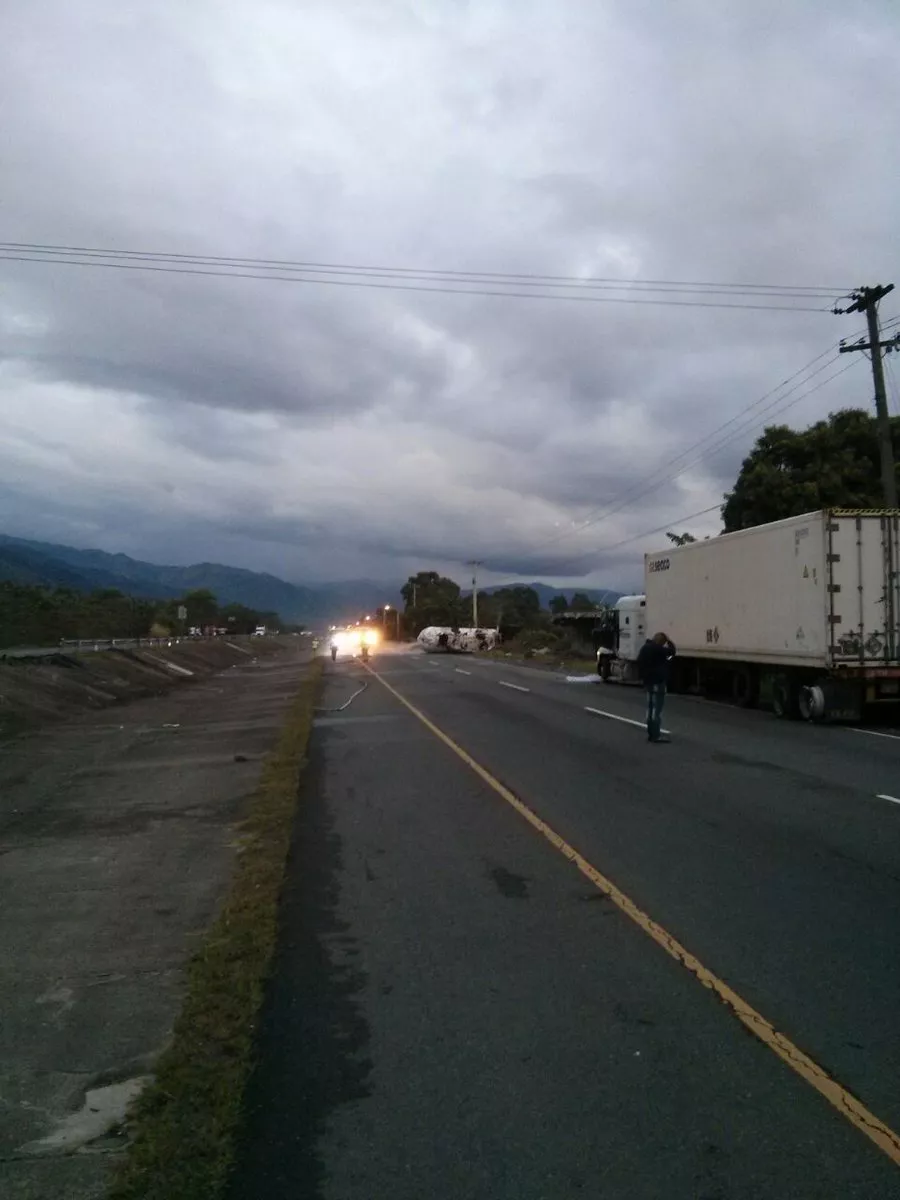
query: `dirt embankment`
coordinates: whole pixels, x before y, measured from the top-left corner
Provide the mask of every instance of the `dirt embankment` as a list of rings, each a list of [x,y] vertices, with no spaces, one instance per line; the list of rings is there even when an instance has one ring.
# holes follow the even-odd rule
[[[174,641],[169,645],[88,652],[59,653],[50,657],[5,659],[0,664],[0,738],[78,714],[165,692],[257,658],[268,657],[284,652],[291,642],[287,637],[246,640]]]

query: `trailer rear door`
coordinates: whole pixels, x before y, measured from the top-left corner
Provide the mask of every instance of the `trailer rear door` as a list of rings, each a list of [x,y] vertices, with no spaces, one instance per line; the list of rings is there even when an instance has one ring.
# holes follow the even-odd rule
[[[900,510],[831,510],[826,515],[826,564],[829,579],[828,618],[831,631],[831,656],[834,664],[872,668],[897,665],[900,660]]]

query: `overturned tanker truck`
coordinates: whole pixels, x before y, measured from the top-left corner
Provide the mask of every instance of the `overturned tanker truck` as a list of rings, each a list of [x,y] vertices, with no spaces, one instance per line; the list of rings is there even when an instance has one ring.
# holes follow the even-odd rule
[[[493,649],[500,639],[498,630],[489,628],[459,628],[430,626],[422,630],[417,639],[418,644],[425,652],[468,653]]]

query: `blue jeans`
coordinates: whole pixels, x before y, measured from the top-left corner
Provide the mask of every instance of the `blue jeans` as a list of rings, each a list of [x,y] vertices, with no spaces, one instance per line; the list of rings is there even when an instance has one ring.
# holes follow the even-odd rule
[[[660,739],[662,715],[666,693],[666,685],[662,683],[647,685],[647,714],[646,718],[648,737],[653,741]]]

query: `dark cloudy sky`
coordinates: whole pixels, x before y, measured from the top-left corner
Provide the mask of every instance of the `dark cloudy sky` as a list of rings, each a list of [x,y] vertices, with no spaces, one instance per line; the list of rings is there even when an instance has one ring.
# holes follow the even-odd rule
[[[0,11],[0,240],[345,264],[644,280],[751,282],[844,288],[900,278],[900,9],[894,0],[184,0],[27,0]],[[0,516],[8,532],[180,563],[209,558],[309,581],[367,576],[388,580],[432,565],[464,577],[464,560],[484,559],[487,578],[536,577],[628,586],[663,534],[630,538],[717,503],[766,417],[718,449],[716,438],[666,471],[660,469],[860,325],[824,312],[754,311],[517,299],[98,269],[0,261]],[[803,424],[843,405],[871,403],[868,367],[860,354],[853,368],[785,412]],[[686,522],[698,533],[717,530],[716,513]],[[689,468],[654,491],[640,492],[681,465]]]

